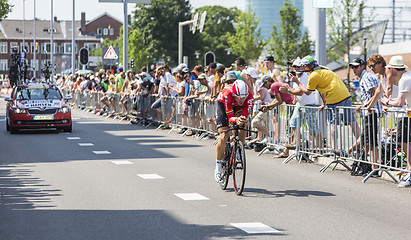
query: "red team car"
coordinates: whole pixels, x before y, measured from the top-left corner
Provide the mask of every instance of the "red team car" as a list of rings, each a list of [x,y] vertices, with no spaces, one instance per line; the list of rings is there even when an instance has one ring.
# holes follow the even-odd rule
[[[29,83],[15,86],[10,96],[4,99],[7,101],[6,118],[6,127],[13,135],[18,129],[51,128],[61,129],[66,132],[71,132],[72,128],[71,111],[67,101],[73,98],[69,95],[64,98],[59,89],[54,84],[38,83]]]

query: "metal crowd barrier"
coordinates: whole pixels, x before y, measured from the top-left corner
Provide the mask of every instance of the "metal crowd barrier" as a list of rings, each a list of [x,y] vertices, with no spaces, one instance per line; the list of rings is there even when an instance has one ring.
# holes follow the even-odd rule
[[[363,182],[365,182],[377,172],[384,172],[396,182],[397,180],[390,171],[397,171],[400,177],[410,172],[408,165],[408,159],[410,154],[406,154],[406,149],[410,149],[411,144],[407,143],[408,139],[411,120],[404,111],[398,111],[391,110],[386,113],[379,114],[375,113],[371,114],[367,109],[361,109],[358,111],[353,107],[337,107],[335,111],[326,108],[321,112],[318,111],[318,107],[301,106],[298,110],[297,130],[296,139],[297,143],[294,154],[290,155],[283,163],[287,163],[293,159],[301,161],[304,157],[307,158],[311,156],[322,157],[331,157],[331,161],[320,169],[322,173],[334,164],[333,171],[339,163],[348,170],[352,170],[349,164],[360,163],[374,165],[374,167],[369,173],[364,176]],[[355,119],[349,124],[341,121],[352,114]],[[375,155],[373,163],[371,155]],[[355,124],[359,125],[357,130]],[[352,149],[349,154],[350,147]]]
[[[364,177],[363,182],[367,181],[376,171],[385,172],[395,181],[397,181],[390,171],[396,171],[401,175],[409,172],[407,149],[411,152],[411,144],[405,144],[410,127],[410,122],[406,112],[392,110],[387,113],[370,115],[372,117],[364,118],[370,114],[366,109],[357,110],[353,107],[337,107],[334,111],[326,107],[323,111],[319,111],[317,106],[283,105],[274,108],[268,112],[268,119],[265,125],[268,131],[268,136],[271,140],[266,143],[267,147],[262,150],[259,155],[269,150],[280,152],[287,148],[295,151],[282,162],[287,163],[294,159],[300,162],[304,160],[309,161],[315,157],[324,157],[330,161],[319,170],[323,172],[333,165],[333,170],[340,164],[348,170],[352,170],[351,166],[355,163],[364,163],[374,165],[372,171]],[[155,123],[160,127],[170,126],[170,132],[177,127],[181,129],[180,133],[184,136],[189,131],[196,131],[200,140],[210,133],[215,137],[217,131],[215,123],[216,109],[216,104],[203,99],[192,99],[185,101],[179,97],[160,98],[153,96],[131,95],[127,105],[128,111],[133,110],[133,114],[126,114],[129,119],[149,126]],[[100,103],[104,94],[74,91],[72,103],[82,108],[103,112],[104,104]],[[120,104],[121,94],[112,94],[112,100],[107,111],[120,115],[125,112],[124,105]],[[372,148],[375,162],[371,162],[370,138],[374,141],[376,148]],[[351,124],[344,123],[344,118],[354,114],[354,119]],[[372,122],[376,126],[366,132],[364,128]],[[358,142],[356,149],[348,153],[347,151]],[[296,127],[290,127],[291,121],[296,121]],[[399,135],[397,129],[403,129]],[[360,139],[369,139],[364,142]],[[64,94],[69,93],[64,90]]]

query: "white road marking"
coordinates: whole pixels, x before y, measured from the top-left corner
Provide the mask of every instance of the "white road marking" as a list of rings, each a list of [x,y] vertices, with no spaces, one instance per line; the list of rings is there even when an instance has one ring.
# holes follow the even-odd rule
[[[78,143],[80,147],[81,146],[94,146],[94,144],[92,143]]]
[[[253,234],[272,233],[281,233],[281,231],[277,230],[259,222],[252,222],[248,223],[231,223],[231,225],[240,229],[244,231],[249,234]]]
[[[93,151],[93,153],[98,154],[111,154],[111,152],[107,151]]]
[[[180,193],[178,194],[173,194],[176,196],[186,201],[197,200],[208,200],[210,199],[206,197],[197,193]]]
[[[113,163],[117,165],[121,165],[134,164],[132,162],[123,160],[120,160],[116,161],[110,161]]]
[[[78,137],[67,137],[68,140],[79,140],[82,138]]]
[[[70,135],[72,133],[67,132],[63,132],[58,134],[65,135]]]
[[[157,174],[138,174],[136,175],[144,179],[149,180],[159,179],[163,179],[165,178]]]

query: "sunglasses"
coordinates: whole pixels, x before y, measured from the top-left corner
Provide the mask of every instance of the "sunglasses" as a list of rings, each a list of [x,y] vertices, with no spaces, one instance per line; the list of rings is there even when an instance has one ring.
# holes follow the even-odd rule
[[[378,63],[375,63],[368,66],[370,68],[374,68]]]

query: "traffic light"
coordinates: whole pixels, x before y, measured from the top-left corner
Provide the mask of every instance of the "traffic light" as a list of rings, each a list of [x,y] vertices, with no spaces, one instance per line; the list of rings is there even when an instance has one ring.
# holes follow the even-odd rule
[[[130,59],[130,66],[132,70],[134,67],[134,59]]]
[[[87,65],[89,61],[89,54],[88,49],[84,48],[81,48],[79,52],[79,56],[80,62],[82,65]]]
[[[215,54],[212,52],[208,52],[205,54],[205,58],[204,62],[205,60],[204,66],[208,66],[210,63],[215,62]]]

